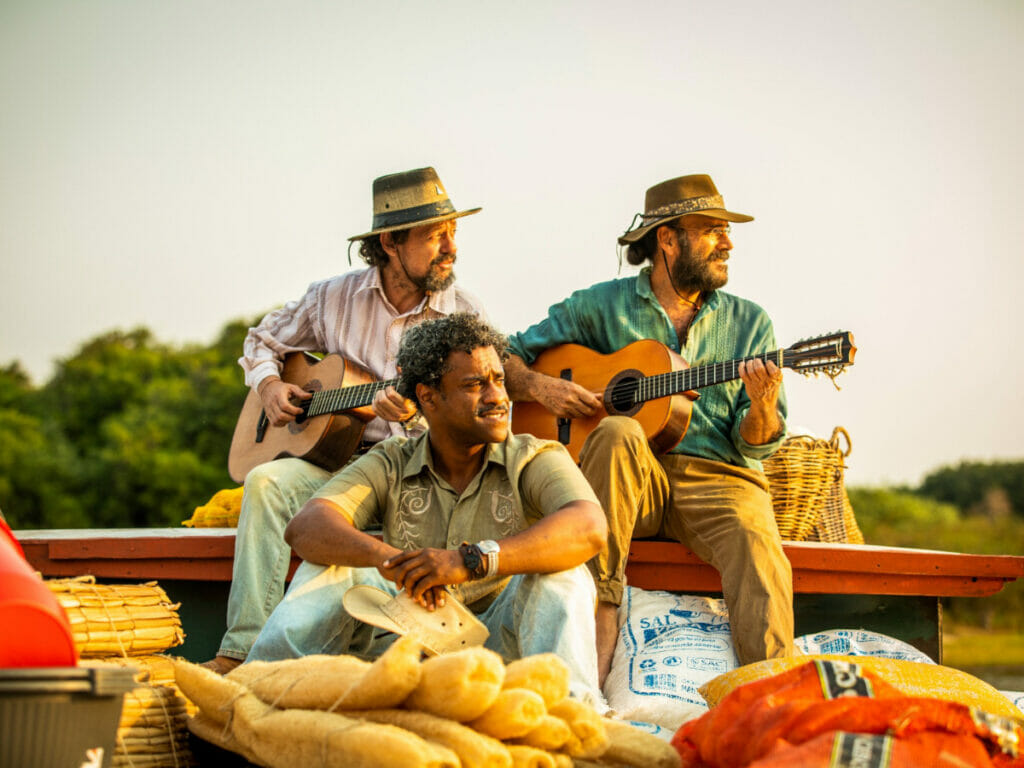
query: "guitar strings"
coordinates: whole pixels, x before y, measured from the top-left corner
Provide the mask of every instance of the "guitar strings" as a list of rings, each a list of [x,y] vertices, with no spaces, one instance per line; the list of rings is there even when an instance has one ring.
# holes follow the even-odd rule
[[[770,358],[780,366],[784,359],[784,350],[779,349],[759,355],[732,361],[728,361],[647,376],[626,382],[620,382],[605,390],[604,394],[612,401],[631,394],[633,403],[665,396],[671,394],[721,383],[738,377],[738,365],[745,361],[759,359],[766,363]],[[728,366],[733,366],[730,373]]]
[[[397,380],[387,380],[389,381],[372,382],[329,390],[315,392],[307,413],[308,418],[337,411],[342,411],[370,404],[376,392],[388,386],[394,385]]]
[[[738,378],[738,365],[745,361],[759,359],[765,362],[772,358],[780,366],[784,365],[786,350],[778,349],[761,355],[668,372],[617,383],[601,393],[613,401],[625,396],[630,396],[633,403],[720,383]],[[311,417],[337,411],[342,411],[370,404],[377,391],[395,384],[397,380],[388,380],[314,392],[306,416]],[[843,366],[823,364],[819,366],[833,381],[836,374],[831,368]]]

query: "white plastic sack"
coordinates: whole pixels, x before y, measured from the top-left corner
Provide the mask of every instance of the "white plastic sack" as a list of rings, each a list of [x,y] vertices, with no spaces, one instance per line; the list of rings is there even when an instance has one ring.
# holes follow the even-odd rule
[[[724,600],[627,587],[619,614],[619,632],[613,661],[603,692],[618,717],[653,724],[674,732],[684,722],[703,713],[708,707],[697,689],[709,680],[738,666]],[[830,654],[870,656],[934,663],[926,654],[905,642],[879,633],[860,629],[833,629],[797,637],[794,642],[797,651],[808,654]]]
[[[934,664],[935,662],[926,654],[910,644],[883,634],[861,629],[834,629],[802,636],[795,639],[795,648],[807,654],[822,654],[864,656],[870,656]]]
[[[627,586],[619,613],[619,633],[611,669],[604,686],[604,693],[611,707],[620,718],[654,724],[674,732],[682,723],[707,711],[707,706],[697,689],[705,682],[736,667],[738,662],[733,645],[724,600],[710,598],[679,595],[661,591],[647,591]]]

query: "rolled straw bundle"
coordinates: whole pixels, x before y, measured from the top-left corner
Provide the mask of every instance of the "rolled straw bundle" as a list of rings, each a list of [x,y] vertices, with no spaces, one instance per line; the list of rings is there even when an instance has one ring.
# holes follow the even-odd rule
[[[168,658],[151,656],[87,661],[88,666],[132,666],[138,669],[135,678],[141,684],[124,695],[112,766],[133,766],[137,768],[185,768],[195,763],[189,748],[187,722],[190,705],[174,683],[173,665]],[[169,675],[170,684],[159,684],[158,680],[167,680]]]
[[[155,583],[108,585],[96,584],[94,576],[83,576],[72,579],[50,580],[46,583],[66,612],[71,625],[75,645],[81,658],[101,658],[113,656],[137,656],[161,652],[182,644],[185,638],[177,610],[180,604],[172,604],[164,590]]]

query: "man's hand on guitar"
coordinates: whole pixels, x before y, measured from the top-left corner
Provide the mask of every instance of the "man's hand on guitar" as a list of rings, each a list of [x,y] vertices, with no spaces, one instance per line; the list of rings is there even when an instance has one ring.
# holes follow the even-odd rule
[[[782,371],[771,361],[763,362],[758,359],[742,360],[738,370],[751,403],[750,408],[739,426],[740,435],[751,445],[763,445],[777,439],[781,436],[784,426],[777,410],[777,406],[782,378]]]
[[[758,358],[741,361],[738,371],[746,389],[747,394],[752,403],[759,402],[774,408],[778,400],[780,388],[783,379],[782,372],[772,361],[763,362]]]
[[[513,400],[536,402],[550,413],[560,418],[577,418],[594,415],[602,408],[602,402],[593,392],[571,381],[529,369],[521,358],[511,354],[504,364],[506,376],[506,389]]]
[[[541,376],[533,383],[533,393],[536,400],[555,416],[562,418],[577,418],[594,415],[602,406],[601,400],[593,393],[572,381],[548,376]]]
[[[372,405],[372,409],[375,415],[386,421],[397,422],[405,422],[417,416],[417,409],[415,403],[402,397],[393,386],[389,386],[376,393]]]
[[[302,413],[302,408],[294,404],[293,400],[305,400],[312,397],[312,393],[306,391],[294,384],[288,383],[278,378],[265,379],[258,390],[268,421],[274,426],[282,426],[295,420],[298,415]]]

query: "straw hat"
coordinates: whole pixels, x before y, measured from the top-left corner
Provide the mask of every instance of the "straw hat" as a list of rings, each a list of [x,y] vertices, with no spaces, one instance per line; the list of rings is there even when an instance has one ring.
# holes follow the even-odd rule
[[[699,214],[736,223],[753,221],[753,216],[731,212],[726,209],[722,198],[710,176],[705,174],[696,174],[674,178],[660,183],[646,190],[644,213],[635,215],[633,225],[617,240],[621,246],[638,241],[651,229],[690,214]],[[637,217],[642,219],[641,225],[635,228]]]
[[[482,645],[490,635],[488,629],[455,597],[448,595],[444,606],[429,612],[410,597],[405,590],[394,596],[376,587],[368,585],[355,585],[347,590],[342,599],[345,610],[356,619],[400,635],[408,635],[419,641],[428,654],[434,655],[463,649],[468,647]]]
[[[371,231],[348,238],[351,242],[387,232],[446,221],[480,212],[480,207],[457,212],[433,167],[427,167],[378,177],[373,183],[373,222]]]

